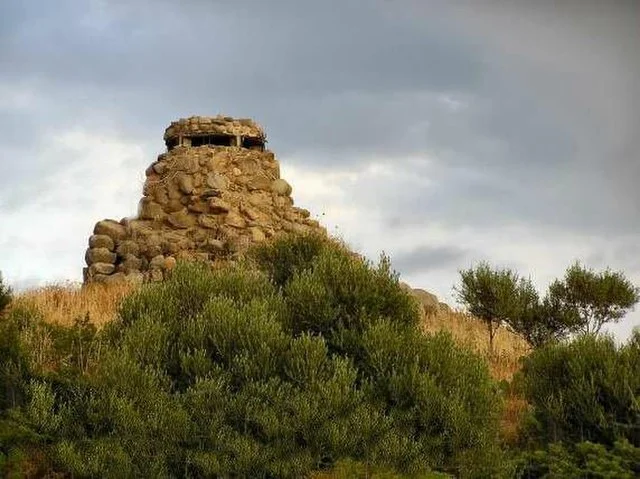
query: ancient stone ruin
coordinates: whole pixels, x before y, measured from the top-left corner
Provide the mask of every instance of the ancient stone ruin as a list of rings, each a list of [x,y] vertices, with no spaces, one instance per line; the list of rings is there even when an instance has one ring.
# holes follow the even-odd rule
[[[146,179],[137,217],[118,221],[106,219],[96,223],[85,257],[88,267],[84,268],[84,282],[111,282],[124,280],[133,282],[160,281],[179,259],[210,261],[237,256],[251,244],[282,233],[291,232],[327,232],[310,215],[309,211],[293,206],[292,187],[280,176],[279,165],[273,153],[265,149],[266,137],[261,127],[251,120],[218,116],[214,117],[191,117],[173,122],[165,131],[164,138],[167,149],[146,171]]]

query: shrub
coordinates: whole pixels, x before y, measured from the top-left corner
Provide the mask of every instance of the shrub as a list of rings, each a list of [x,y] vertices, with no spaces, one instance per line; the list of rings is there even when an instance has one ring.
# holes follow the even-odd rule
[[[12,299],[12,292],[11,288],[4,284],[3,281],[2,275],[0,272],[0,315],[4,311],[7,306],[11,303]]]
[[[569,479],[596,478],[627,479],[637,478],[640,474],[640,448],[635,447],[625,440],[618,440],[610,447],[590,442],[581,442],[576,444],[552,443],[543,449],[525,453],[520,457],[518,475],[524,478],[552,478],[559,477]]]
[[[525,397],[533,407],[533,420],[531,434],[540,441],[547,442],[565,441],[574,442],[590,441],[610,446],[618,439],[626,439],[636,447],[640,446],[640,372],[640,331],[636,330],[630,342],[618,347],[612,337],[583,336],[572,342],[548,345],[533,352],[524,362],[520,380]]]
[[[18,356],[31,365],[21,382],[25,396],[12,413],[18,423],[37,436],[59,469],[80,477],[233,476],[260,477],[302,477],[350,458],[370,467],[414,474],[437,470],[463,477],[489,477],[503,472],[497,440],[498,393],[484,362],[473,354],[456,346],[448,335],[424,336],[418,330],[417,304],[401,289],[386,257],[376,266],[356,258],[340,245],[313,237],[293,237],[254,249],[246,263],[213,271],[202,265],[180,264],[165,283],[146,285],[123,302],[118,319],[91,340],[93,354],[81,368],[70,368],[57,355],[59,339],[47,353],[59,367],[47,374],[22,349]]]

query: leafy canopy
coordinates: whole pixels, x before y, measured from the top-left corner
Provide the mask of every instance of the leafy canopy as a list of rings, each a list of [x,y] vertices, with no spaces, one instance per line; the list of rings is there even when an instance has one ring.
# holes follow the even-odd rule
[[[625,276],[622,272],[615,272],[608,269],[602,272],[596,272],[576,262],[567,269],[563,279],[554,281],[549,288],[549,297],[564,309],[574,311],[578,319],[573,329],[579,332],[587,333],[598,333],[605,323],[619,321],[640,300],[639,291]]]
[[[340,245],[311,237],[288,237],[256,248],[245,263],[213,271],[202,265],[180,264],[166,282],[146,285],[123,302],[118,319],[92,338],[92,346],[76,341],[42,342],[42,350],[25,347],[0,351],[21,373],[8,377],[13,391],[4,414],[14,431],[25,430],[32,436],[11,443],[43,450],[56,470],[82,477],[303,477],[347,460],[404,474],[417,474],[441,471],[460,477],[497,477],[504,471],[497,433],[500,400],[485,363],[472,352],[456,346],[449,335],[424,336],[418,329],[419,316],[416,301],[401,289],[386,257],[375,265],[355,257]],[[41,319],[29,316],[25,322],[11,314],[5,323],[12,336],[11,344],[21,345],[43,325]],[[66,368],[65,352],[82,350],[91,356],[78,367]],[[59,332],[48,328],[44,333],[54,338]],[[46,366],[37,359],[46,358]]]
[[[532,319],[537,312],[539,297],[530,280],[522,278],[514,271],[510,269],[493,269],[487,262],[482,262],[474,268],[460,271],[461,281],[455,288],[459,302],[466,306],[470,313],[485,322],[489,333],[490,349],[493,353],[493,342],[496,330],[504,323],[508,324],[517,330],[520,325],[524,325],[523,318],[528,314]]]

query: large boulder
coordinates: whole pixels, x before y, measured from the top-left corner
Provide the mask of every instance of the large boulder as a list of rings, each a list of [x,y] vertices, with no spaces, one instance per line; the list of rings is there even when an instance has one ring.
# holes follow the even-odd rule
[[[114,220],[106,219],[99,222],[95,225],[93,233],[96,235],[104,235],[108,236],[116,242],[117,242],[125,238],[127,234],[126,228],[121,224]]]
[[[114,264],[116,261],[116,254],[110,251],[106,248],[89,248],[86,253],[85,258],[87,265],[91,265],[95,263],[101,263]]]
[[[115,247],[115,243],[111,237],[106,235],[92,235],[89,239],[89,244],[90,248],[105,248],[109,250],[109,251],[113,251]]]

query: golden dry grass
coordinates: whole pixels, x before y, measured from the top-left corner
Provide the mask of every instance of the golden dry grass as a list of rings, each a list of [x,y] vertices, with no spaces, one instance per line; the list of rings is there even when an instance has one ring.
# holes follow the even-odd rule
[[[65,284],[56,284],[26,291],[17,295],[11,307],[18,307],[23,306],[35,309],[47,321],[54,324],[65,326],[71,326],[77,318],[82,318],[88,315],[91,322],[99,328],[114,318],[121,300],[135,288],[125,283],[111,285],[93,284],[83,286],[75,283],[67,283]]]
[[[68,326],[72,325],[76,319],[88,316],[92,324],[100,327],[115,318],[121,300],[136,288],[126,284],[107,285],[97,284],[83,285],[69,283],[51,285],[17,294],[12,307],[27,306],[39,312],[46,321],[59,325]],[[495,351],[493,355],[489,355],[487,327],[479,320],[467,314],[457,311],[441,312],[435,315],[427,316],[423,323],[423,330],[429,333],[441,331],[449,331],[458,343],[469,347],[478,352],[488,360],[492,376],[497,380],[510,380],[520,367],[520,359],[530,351],[527,343],[520,337],[504,328],[499,329],[494,340]],[[525,400],[509,392],[506,397],[501,425],[501,429],[505,440],[510,441],[517,437],[522,417],[528,408]]]
[[[83,285],[72,283],[65,284],[55,284],[23,292],[16,296],[12,307],[28,306],[39,312],[46,321],[60,325],[72,325],[75,319],[88,316],[93,324],[100,327],[114,318],[121,300],[136,288],[127,284],[104,285],[100,284]],[[489,361],[494,378],[498,380],[510,379],[519,368],[520,359],[529,352],[527,344],[522,338],[504,328],[499,329],[494,340],[495,353],[490,355],[488,349],[488,334],[483,323],[470,315],[455,311],[449,311],[427,316],[423,324],[423,331],[428,332],[449,331],[457,342],[471,348],[486,357]]]
[[[426,316],[422,326],[424,331],[430,333],[441,331],[448,331],[458,343],[466,346],[486,357],[489,363],[493,377],[498,380],[510,380],[515,372],[520,368],[520,360],[529,353],[530,348],[523,338],[503,327],[498,330],[494,339],[494,354],[490,354],[488,334],[485,324],[471,315],[461,312],[452,310],[447,312],[441,311],[434,315]]]
[[[492,376],[498,381],[505,380],[510,381],[515,373],[520,369],[521,359],[530,352],[530,347],[523,338],[503,327],[498,330],[494,339],[494,354],[489,354],[489,344],[488,333],[485,323],[468,314],[452,310],[447,312],[441,311],[434,315],[426,316],[423,323],[423,331],[432,333],[444,330],[450,332],[456,342],[466,345],[479,353],[487,359]],[[512,443],[517,440],[525,414],[528,410],[528,402],[513,391],[509,390],[505,395],[504,407],[500,421],[500,430],[503,440],[508,443]]]

